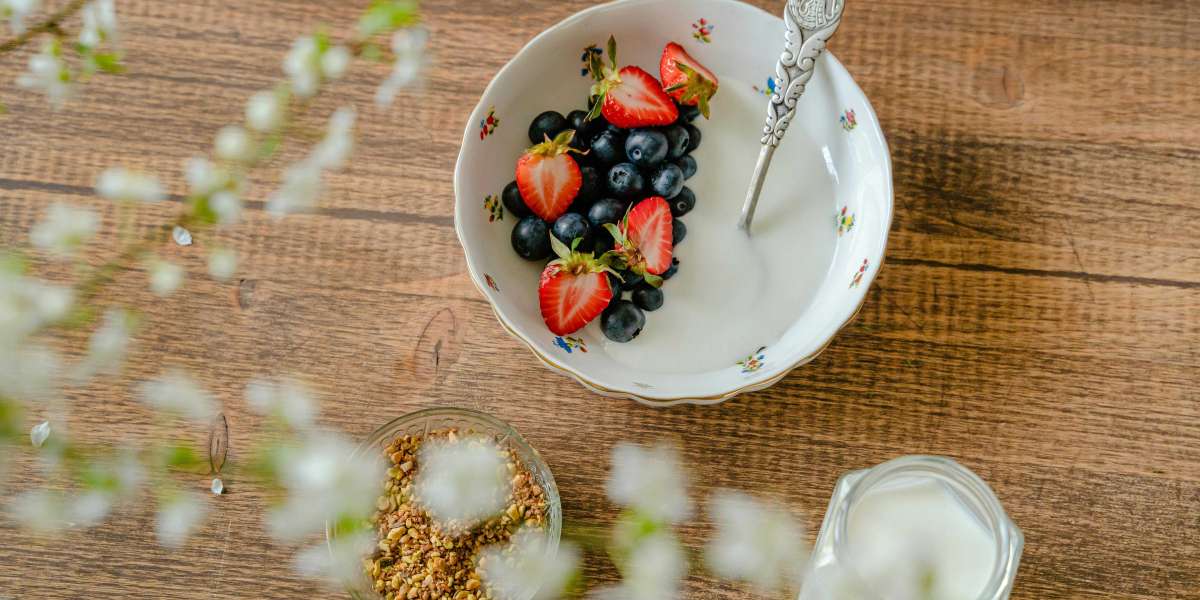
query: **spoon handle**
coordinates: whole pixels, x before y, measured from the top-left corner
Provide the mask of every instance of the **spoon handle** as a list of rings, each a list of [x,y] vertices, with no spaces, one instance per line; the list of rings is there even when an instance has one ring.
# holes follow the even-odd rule
[[[784,50],[777,65],[775,90],[769,100],[759,156],[748,191],[738,227],[748,233],[773,154],[795,114],[798,102],[814,72],[816,60],[825,50],[827,41],[839,27],[845,0],[788,0],[784,13],[786,29]]]

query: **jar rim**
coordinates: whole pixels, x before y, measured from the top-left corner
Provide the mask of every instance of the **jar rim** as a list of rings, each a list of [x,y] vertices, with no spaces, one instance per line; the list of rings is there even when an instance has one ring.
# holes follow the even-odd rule
[[[848,523],[850,513],[860,499],[878,486],[901,477],[924,476],[950,486],[956,492],[966,495],[981,514],[994,539],[994,557],[990,579],[979,593],[978,600],[989,600],[1006,597],[1002,592],[1019,558],[1019,549],[1014,552],[1014,544],[1021,544],[1021,533],[1008,516],[994,492],[977,474],[950,458],[927,455],[911,455],[899,457],[858,472],[862,476],[850,483],[843,501],[835,515],[832,531],[834,555],[839,564],[854,568],[854,561],[849,559]]]

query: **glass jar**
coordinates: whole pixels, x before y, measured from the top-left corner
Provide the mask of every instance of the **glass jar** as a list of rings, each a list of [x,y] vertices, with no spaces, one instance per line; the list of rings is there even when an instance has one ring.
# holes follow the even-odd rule
[[[864,470],[849,472],[838,480],[819,534],[808,576],[799,598],[811,600],[833,597],[867,600],[933,599],[952,598],[956,600],[1006,600],[1010,595],[1023,547],[1023,534],[1008,517],[989,485],[972,472],[951,459],[933,456],[904,456]]]
[[[547,504],[546,553],[551,556],[557,552],[562,530],[562,514],[561,501],[555,480],[548,466],[536,450],[510,425],[486,413],[464,408],[440,407],[421,410],[397,418],[380,427],[367,437],[354,452],[357,457],[369,452],[381,456],[384,450],[394,439],[408,435],[424,435],[430,431],[454,427],[464,433],[477,434],[492,438],[500,447],[511,449],[544,491]],[[348,591],[355,600],[376,600],[382,597],[373,588],[366,575],[362,574],[358,581],[343,582]],[[326,530],[327,542],[331,543],[337,533],[330,523]],[[530,590],[529,595],[533,595],[537,590]]]

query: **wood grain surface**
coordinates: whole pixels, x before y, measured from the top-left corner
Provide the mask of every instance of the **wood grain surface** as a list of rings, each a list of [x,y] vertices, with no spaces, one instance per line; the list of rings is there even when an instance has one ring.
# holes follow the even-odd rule
[[[609,450],[616,441],[681,441],[697,495],[727,485],[778,497],[803,516],[813,536],[838,475],[907,453],[954,456],[988,480],[1028,539],[1013,599],[1200,598],[1200,5],[1190,0],[876,0],[851,3],[832,48],[873,101],[889,141],[895,166],[896,211],[886,264],[860,315],[819,358],[772,388],[713,407],[657,410],[598,396],[545,369],[500,327],[469,280],[452,225],[452,173],[464,120],[494,72],[536,33],[589,4],[581,0],[427,2],[435,56],[424,87],[404,92],[392,110],[364,109],[356,164],[330,180],[323,213],[276,221],[253,209],[242,225],[184,248],[164,244],[160,251],[188,266],[186,290],[165,301],[150,300],[142,271],[124,273],[102,298],[144,305],[147,317],[132,362],[121,377],[71,392],[73,433],[93,443],[134,442],[178,436],[203,444],[207,431],[163,428],[132,397],[131,386],[168,365],[185,366],[220,396],[230,422],[234,461],[262,436],[261,420],[247,411],[240,390],[251,376],[285,371],[304,374],[324,398],[323,424],[359,437],[407,410],[440,405],[480,406],[515,425],[543,454],[558,478],[568,521],[602,526],[616,514],[602,492]],[[275,80],[289,41],[325,22],[344,30],[366,2],[190,0],[119,0],[129,73],[99,77],[60,113],[50,113],[42,99],[11,84],[27,55],[5,56],[0,67],[0,94],[10,113],[0,118],[0,246],[25,245],[29,228],[55,199],[91,206],[105,214],[104,232],[113,237],[116,215],[90,191],[103,167],[119,163],[163,174],[180,194],[184,159],[207,150],[218,127],[240,120],[244,98]],[[0,598],[306,598],[332,595],[290,573],[291,550],[265,538],[261,489],[231,481],[227,496],[209,498],[209,522],[183,549],[168,552],[155,544],[150,504],[126,507],[104,526],[42,539],[0,520]],[[204,275],[204,250],[217,243],[234,246],[243,256],[239,279],[223,285]],[[366,108],[385,67],[359,66],[337,85],[338,94]],[[751,598],[746,589],[694,575],[685,589],[687,598]],[[34,464],[22,458],[11,469],[6,495],[42,483]],[[179,207],[169,203],[140,210],[142,227],[167,220]],[[616,573],[602,556],[588,557],[592,581],[611,581]],[[698,549],[709,530],[704,520],[686,529],[685,542]],[[250,195],[261,201],[275,184],[269,168]],[[338,105],[326,98],[313,107],[322,116]],[[775,13],[782,2],[753,1]]]

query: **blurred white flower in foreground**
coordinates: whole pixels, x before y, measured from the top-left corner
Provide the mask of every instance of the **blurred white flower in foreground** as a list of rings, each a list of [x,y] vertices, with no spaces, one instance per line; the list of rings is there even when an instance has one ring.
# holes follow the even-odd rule
[[[228,172],[218,167],[206,158],[197,156],[188,159],[185,164],[184,172],[189,188],[189,193],[193,196],[206,197],[228,186],[230,181],[230,176]]]
[[[24,275],[23,266],[17,259],[6,260],[0,255],[0,347],[18,342],[42,327],[66,317],[73,304],[73,291],[69,288],[52,285]]]
[[[227,125],[218,131],[214,141],[214,152],[218,158],[231,161],[242,161],[249,158],[252,148],[252,141],[249,134],[244,127],[234,125]]]
[[[619,585],[599,590],[596,595],[599,600],[671,600],[678,597],[681,582],[687,571],[687,563],[683,548],[673,536],[667,533],[659,532],[642,538],[629,554],[621,566],[622,581]]]
[[[448,441],[428,441],[422,447],[420,454],[420,467],[415,486],[415,495],[435,520],[444,526],[452,528],[492,516],[503,510],[512,488],[506,467],[506,457],[495,443],[485,438],[472,437]]]
[[[118,167],[107,169],[100,174],[95,187],[98,195],[107,199],[118,201],[156,202],[164,200],[166,196],[162,186],[156,178],[152,176]]]
[[[362,575],[362,557],[370,554],[376,542],[375,536],[369,531],[337,536],[329,544],[320,543],[309,546],[296,553],[293,564],[295,570],[302,576],[324,580],[331,587],[344,589],[347,584],[357,581]]]
[[[61,109],[74,92],[74,86],[69,68],[62,57],[61,46],[56,40],[48,40],[43,44],[40,52],[29,57],[27,72],[18,75],[17,84],[24,89],[40,90],[45,94],[52,107],[56,110]]]
[[[339,46],[330,47],[327,39],[322,37],[306,36],[294,41],[290,50],[283,60],[283,69],[289,79],[293,91],[298,97],[307,98],[316,94],[322,81],[337,79],[344,73],[350,61],[350,53],[345,47]]]
[[[84,6],[81,12],[82,18],[82,27],[79,37],[79,43],[84,47],[93,48],[104,42],[115,42],[117,35],[117,21],[114,0],[93,0]]]
[[[553,554],[548,551],[548,538],[544,531],[522,527],[512,538],[508,546],[492,546],[484,550],[479,561],[483,578],[498,600],[552,600],[562,597],[566,588],[575,578],[579,569],[580,553],[577,547],[568,543],[561,543]],[[537,590],[530,596],[531,590]]]
[[[160,259],[153,259],[149,265],[150,288],[152,292],[159,296],[165,297],[170,295],[182,285],[185,277],[185,272],[182,266]]]
[[[143,382],[140,386],[139,400],[153,408],[180,416],[199,423],[207,423],[217,412],[217,403],[210,393],[203,389],[192,379],[179,369],[170,369],[153,379]]]
[[[0,344],[0,396],[17,399],[45,401],[50,399],[58,394],[61,368],[62,363],[57,353],[50,349],[39,345],[24,343],[16,347]]]
[[[627,443],[620,443],[613,449],[611,470],[607,484],[607,492],[610,499],[617,504],[634,509],[641,516],[658,522],[679,523],[691,515],[691,505],[686,488],[686,477],[677,450],[669,446],[661,444],[652,448],[647,448]]]
[[[250,128],[260,132],[267,132],[275,130],[283,123],[286,107],[287,98],[285,94],[274,91],[261,91],[251,96],[247,103],[245,111],[246,121]]]
[[[378,106],[387,106],[391,104],[399,90],[415,82],[419,77],[426,60],[426,48],[428,40],[428,31],[418,26],[397,31],[393,35],[391,44],[395,59],[391,74],[377,89],[375,100]]]
[[[282,377],[279,381],[253,380],[246,387],[245,394],[250,408],[259,414],[276,418],[295,429],[305,429],[313,425],[318,412],[317,403],[307,388],[296,380]]]
[[[355,456],[355,444],[342,436],[329,433],[319,433],[306,436],[301,445],[279,447],[273,454],[273,468],[279,485],[286,489],[287,495],[283,502],[268,514],[269,529],[276,538],[287,541],[293,541],[324,529],[326,521],[359,520],[369,517],[375,508],[375,501],[382,489],[386,476],[383,462],[370,452]]]
[[[723,490],[714,493],[710,501],[710,512],[716,523],[716,533],[706,551],[707,564],[714,574],[724,578],[750,582],[765,591],[793,588],[802,576],[807,558],[802,528],[781,508],[764,503],[741,492]]]
[[[177,494],[164,500],[160,505],[156,525],[156,533],[160,543],[169,548],[178,548],[182,546],[193,531],[201,525],[205,518],[208,511],[208,506],[202,497],[195,493],[187,492]]]
[[[216,215],[218,224],[227,225],[233,224],[239,221],[243,208],[243,204],[241,198],[236,194],[230,191],[221,191],[212,195],[209,199],[209,206]]]
[[[22,493],[11,499],[10,504],[11,517],[13,521],[21,523],[24,527],[41,532],[55,531],[68,526],[65,516],[66,512],[62,495],[45,490],[35,490]]]
[[[37,11],[40,7],[40,0],[0,0],[0,17],[6,17],[9,21],[10,28],[13,34],[18,35],[25,31],[25,21],[29,15]]]
[[[323,171],[342,168],[353,149],[353,129],[356,117],[353,109],[344,107],[338,109],[331,115],[325,137],[316,145],[308,156],[292,165],[285,170],[281,187],[267,201],[267,211],[277,215],[310,211],[315,208],[323,189]]]
[[[98,373],[112,374],[118,371],[125,359],[137,321],[133,315],[123,309],[110,309],[105,313],[101,323],[89,340],[88,352],[77,368],[76,373],[77,378],[84,379]]]
[[[226,248],[216,248],[209,254],[207,265],[210,276],[220,281],[225,281],[229,279],[236,273],[238,262],[238,257],[234,250]]]
[[[61,257],[71,256],[81,245],[93,237],[99,227],[99,218],[93,211],[59,202],[55,202],[47,209],[45,217],[32,228],[29,241],[36,247],[48,251],[52,254]]]

